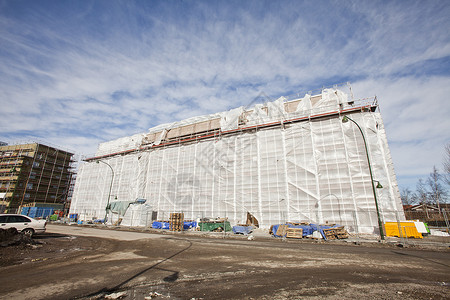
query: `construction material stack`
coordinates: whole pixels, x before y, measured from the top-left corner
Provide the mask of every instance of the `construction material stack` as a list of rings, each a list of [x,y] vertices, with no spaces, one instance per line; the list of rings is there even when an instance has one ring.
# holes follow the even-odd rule
[[[348,233],[345,229],[344,226],[339,226],[341,227],[334,227],[326,229],[323,229],[324,237],[328,240],[341,239],[345,239],[349,237]]]
[[[292,238],[301,239],[303,236],[303,229],[301,228],[287,228],[286,233],[286,237],[288,238]]]
[[[170,231],[183,231],[184,221],[184,213],[170,213],[170,217],[169,224]]]

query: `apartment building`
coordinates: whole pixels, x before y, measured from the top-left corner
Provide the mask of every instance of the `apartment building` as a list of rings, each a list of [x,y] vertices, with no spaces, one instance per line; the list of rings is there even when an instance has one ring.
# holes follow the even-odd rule
[[[62,209],[66,203],[70,188],[70,185],[73,174],[72,166],[74,162],[73,158],[74,154],[57,148],[37,143],[29,143],[31,144],[11,145],[0,146],[0,212],[6,212],[11,213],[20,212],[20,208],[25,206],[52,207],[55,209]]]

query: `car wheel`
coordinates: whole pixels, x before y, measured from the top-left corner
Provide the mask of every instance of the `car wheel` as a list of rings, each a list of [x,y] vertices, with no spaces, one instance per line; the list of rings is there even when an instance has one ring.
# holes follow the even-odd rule
[[[34,233],[34,230],[29,228],[22,230],[22,233],[27,236],[32,237]]]

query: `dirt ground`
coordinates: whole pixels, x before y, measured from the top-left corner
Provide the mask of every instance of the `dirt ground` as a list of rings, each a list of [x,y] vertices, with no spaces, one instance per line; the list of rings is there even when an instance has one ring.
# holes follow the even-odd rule
[[[166,234],[144,239],[122,240],[54,233],[34,237],[37,244],[5,247],[0,247],[0,299],[100,299],[117,297],[122,294],[122,299],[340,299],[450,299],[450,256],[448,250],[433,251],[399,247],[392,245],[365,246],[330,243],[315,243],[310,241],[271,239],[224,239],[219,235],[211,237]],[[106,231],[99,230],[99,237]]]

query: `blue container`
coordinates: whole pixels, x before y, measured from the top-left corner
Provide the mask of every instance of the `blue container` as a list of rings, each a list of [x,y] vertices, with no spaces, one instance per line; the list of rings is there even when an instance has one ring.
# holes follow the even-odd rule
[[[23,207],[21,213],[23,215],[28,215],[30,208],[28,207]]]
[[[46,218],[51,215],[53,214],[53,209],[51,208],[46,208],[42,209],[42,218]]]

